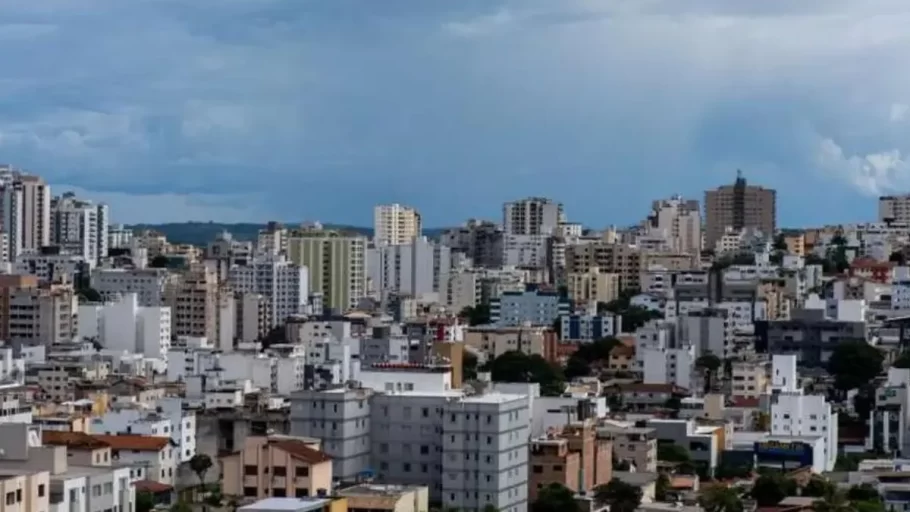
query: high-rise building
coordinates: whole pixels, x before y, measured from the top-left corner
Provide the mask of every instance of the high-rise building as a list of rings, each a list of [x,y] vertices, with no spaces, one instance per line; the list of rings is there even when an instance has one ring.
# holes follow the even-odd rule
[[[38,176],[24,174],[9,166],[1,166],[0,171],[0,221],[0,229],[8,234],[9,252],[12,261],[24,251],[36,251],[45,246],[50,245],[50,206],[51,202],[50,187]]]
[[[533,197],[505,203],[503,207],[503,223],[505,235],[552,235],[555,231],[565,220],[562,204],[547,198],[537,197]]]
[[[738,231],[748,228],[760,230],[765,236],[773,236],[776,229],[776,191],[749,184],[738,170],[736,181],[731,185],[726,185],[705,192],[705,247],[713,248],[718,240],[730,229]]]
[[[422,229],[421,215],[413,207],[396,204],[379,205],[374,208],[374,244],[379,245],[400,245],[407,244],[421,235]]]
[[[12,274],[0,276],[0,339],[16,342],[37,343],[48,345],[55,343],[70,343],[76,338],[77,332],[78,299],[69,285],[40,285],[37,276]]]
[[[878,206],[879,210],[878,219],[881,222],[887,222],[905,225],[910,224],[910,194],[892,196],[880,196]]]
[[[214,268],[203,264],[194,264],[185,272],[166,285],[166,305],[171,308],[172,334],[176,336],[204,337],[220,348],[233,347],[235,320],[235,307],[233,293],[220,285],[217,272]]]
[[[461,252],[471,259],[474,267],[485,268],[500,268],[503,263],[503,229],[494,222],[474,219],[470,219],[463,226],[447,230],[441,236],[442,243],[455,251]]]
[[[648,218],[648,228],[649,234],[658,235],[662,237],[673,252],[681,253],[698,254],[701,250],[701,215],[698,201],[684,199],[680,196],[675,196],[668,199],[653,201],[652,211]]]
[[[418,298],[434,292],[440,292],[440,283],[448,283],[450,265],[450,248],[430,241],[424,237],[419,237],[406,244],[378,246],[369,249],[367,258],[368,274],[373,288],[382,298],[390,293]]]
[[[80,256],[93,266],[97,265],[100,259],[107,255],[109,214],[107,205],[77,199],[72,192],[67,192],[62,196],[54,198],[51,203],[51,244],[58,246],[67,253]]]
[[[365,263],[367,240],[364,236],[315,227],[297,230],[289,234],[287,245],[288,255],[291,262],[307,268],[309,275],[309,293],[322,292],[324,305],[337,311],[345,311],[356,306],[357,302],[365,296],[366,286]]]
[[[264,254],[257,257],[248,265],[231,267],[228,281],[231,288],[236,292],[246,294],[260,294],[268,299],[271,316],[270,327],[279,326],[290,317],[305,313],[309,289],[307,268],[293,263],[283,257]]]

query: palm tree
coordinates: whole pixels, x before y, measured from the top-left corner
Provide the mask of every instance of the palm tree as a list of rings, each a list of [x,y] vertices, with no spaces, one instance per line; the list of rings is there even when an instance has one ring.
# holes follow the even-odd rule
[[[743,504],[740,494],[734,488],[719,484],[709,486],[704,490],[699,498],[699,504],[704,508],[706,512],[743,512]]]
[[[818,512],[848,512],[855,510],[847,499],[844,493],[832,487],[824,497],[814,502],[812,506],[813,511]]]
[[[709,351],[697,359],[695,365],[698,368],[703,372],[705,383],[704,391],[707,395],[714,387],[714,382],[718,371],[721,367],[723,363],[719,357],[711,352]]]
[[[595,502],[601,506],[608,504],[611,512],[634,512],[640,505],[642,497],[642,490],[635,486],[626,483],[614,478],[608,484],[599,486],[594,489]]]

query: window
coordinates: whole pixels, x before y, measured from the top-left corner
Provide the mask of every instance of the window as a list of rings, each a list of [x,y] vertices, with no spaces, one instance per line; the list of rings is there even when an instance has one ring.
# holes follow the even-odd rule
[[[258,470],[257,466],[253,465],[245,465],[244,468],[244,475],[249,476],[254,476],[258,474]]]
[[[279,467],[273,467],[273,475],[277,477],[285,477],[286,475],[286,467],[277,466]]]
[[[308,497],[309,495],[309,490],[305,488],[299,488],[295,489],[295,497],[300,498]]]
[[[429,454],[429,447],[426,445],[421,445],[420,449],[420,453],[423,455],[425,455]]]
[[[113,483],[105,483],[104,486],[104,494],[112,494],[113,492]]]
[[[429,416],[429,412],[428,408],[422,408],[421,413],[422,413],[422,417],[426,418]]]
[[[102,488],[101,485],[96,485],[92,487],[92,496],[101,496],[102,492]],[[162,473],[164,473],[163,471],[162,469]]]
[[[272,493],[273,497],[285,497],[287,496],[286,489],[280,488],[273,488]]]
[[[411,464],[409,463],[405,463],[404,462],[403,467],[404,472],[410,472],[411,470]]]
[[[38,487],[38,497],[44,497],[45,495],[46,490],[45,488],[45,484],[40,484]]]
[[[6,505],[14,505],[15,503],[15,493],[11,492],[10,492],[6,494],[5,502],[6,500]]]
[[[553,467],[554,471],[562,471],[563,467],[562,465],[554,465]]]
[[[543,471],[543,467],[540,465],[534,465],[533,468],[533,473],[538,474],[542,473]]]

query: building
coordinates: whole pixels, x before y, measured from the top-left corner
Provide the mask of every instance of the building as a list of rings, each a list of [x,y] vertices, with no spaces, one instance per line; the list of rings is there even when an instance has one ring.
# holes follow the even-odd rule
[[[577,493],[588,493],[598,486],[607,484],[612,478],[612,456],[611,443],[608,439],[599,438],[593,420],[577,423],[572,423],[562,428],[532,440],[530,448],[530,471],[528,484],[529,500],[533,502],[537,497],[538,489],[554,483],[562,485]]]
[[[450,248],[454,252],[462,253],[469,259],[475,268],[502,268],[503,246],[503,228],[494,222],[474,219],[470,219],[463,226],[445,231],[440,238],[441,243]]]
[[[266,336],[272,328],[273,316],[271,310],[271,302],[266,296],[256,293],[240,293],[235,295],[235,302],[236,312],[235,316],[236,324],[234,331],[236,336],[240,342],[254,342],[260,340]]]
[[[749,184],[738,170],[736,181],[731,185],[726,185],[705,192],[705,247],[713,248],[729,228],[737,232],[750,228],[756,229],[768,236],[774,235],[776,229],[776,191]]]
[[[229,350],[233,348],[236,310],[233,293],[230,289],[221,285],[216,270],[205,264],[192,264],[188,270],[174,277],[166,288],[166,304],[170,307],[172,323],[172,336],[203,337],[212,342],[220,349]]]
[[[498,357],[507,351],[520,351],[530,355],[532,354],[543,355],[546,337],[549,326],[529,326],[501,327],[494,325],[488,326],[477,326],[466,329],[464,337],[465,345],[483,353],[490,359]]]
[[[725,426],[720,426],[699,424],[690,419],[649,419],[645,424],[653,430],[659,446],[663,444],[673,444],[687,449],[691,456],[693,465],[703,475],[712,476],[720,461],[721,454],[727,447]]]
[[[329,495],[332,491],[332,459],[319,449],[319,441],[298,439],[286,437],[251,437],[246,438],[241,449],[233,453],[220,457],[222,472],[222,493],[228,496],[263,499],[270,497],[286,497],[303,498]]]
[[[421,237],[422,227],[421,217],[415,208],[394,203],[396,204],[379,205],[374,208],[374,244],[378,246],[387,245],[398,245],[409,244],[416,238]]]
[[[67,253],[80,256],[94,267],[98,265],[100,259],[107,257],[108,247],[108,237],[109,213],[107,205],[94,203],[76,198],[74,193],[68,192],[62,196],[54,198],[51,203],[50,244],[57,246]]]
[[[846,341],[867,340],[867,326],[865,321],[860,320],[861,316],[831,317],[822,309],[800,309],[792,312],[789,320],[761,321],[755,322],[756,350],[760,353],[767,353],[773,355],[795,355],[802,364],[808,366],[824,366],[839,343]]]
[[[283,256],[261,256],[254,259],[249,265],[232,267],[229,272],[229,285],[236,292],[244,294],[259,294],[267,299],[271,315],[270,328],[280,325],[289,318],[306,313],[307,300],[309,292],[308,268],[292,263]]]
[[[878,208],[878,222],[885,223],[903,225],[910,225],[910,193],[905,195],[889,196],[883,196],[879,197]]]
[[[639,249],[631,245],[601,241],[592,241],[588,242],[568,244],[565,250],[566,272],[570,274],[589,273],[594,267],[600,272],[620,275],[620,291],[628,289],[640,289],[640,284],[642,265],[642,255]]]
[[[23,251],[38,251],[42,247],[50,245],[50,215],[51,195],[50,188],[41,177],[22,173],[8,166],[0,168],[0,214],[2,214],[2,230],[8,237],[10,259],[14,261]]]
[[[78,299],[69,285],[39,285],[36,276],[11,274],[0,276],[0,339],[35,344],[70,343],[76,338],[78,326]]]
[[[694,348],[689,346],[684,348],[667,348],[661,349],[645,348],[635,353],[642,361],[643,384],[662,384],[667,383],[693,392],[695,363],[697,359]]]
[[[622,321],[621,316],[612,314],[606,315],[576,314],[559,316],[560,324],[560,339],[564,341],[574,341],[591,342],[603,338],[614,337],[622,332]]]
[[[869,431],[865,441],[865,446],[867,450],[883,453],[895,453],[899,456],[906,457],[910,452],[910,369],[892,367],[888,369],[887,381],[878,386],[875,392],[875,404],[870,412],[869,423]]]
[[[335,495],[347,499],[348,509],[352,511],[359,511],[372,510],[393,512],[429,512],[429,495],[428,488],[424,486],[415,486],[390,484],[386,485],[371,483],[366,483],[335,490]]]
[[[158,268],[130,269],[99,269],[92,270],[91,287],[98,291],[104,301],[109,302],[116,301],[120,294],[137,292],[140,306],[145,307],[159,306],[164,304],[165,288],[168,278],[168,270]]]
[[[12,266],[14,273],[23,274],[29,274],[37,276],[42,283],[73,283],[90,276],[90,263],[81,256],[62,252],[59,247],[55,246],[43,247],[39,252],[24,252],[19,255],[16,261]]]
[[[243,512],[348,512],[347,500],[343,498],[337,498],[326,496],[317,496],[308,498],[286,497],[272,497],[261,500],[246,506],[238,507],[236,511]]]
[[[570,307],[568,299],[555,292],[542,291],[538,289],[527,289],[522,292],[505,292],[490,302],[490,319],[492,324],[502,327],[515,327],[529,324],[533,326],[552,326],[558,318],[569,313]]]
[[[598,267],[591,267],[585,272],[575,272],[567,274],[566,282],[569,299],[575,304],[585,304],[593,302],[608,303],[618,298],[621,287],[621,275],[616,273],[601,272]]]
[[[451,263],[450,249],[443,245],[430,241],[425,237],[416,237],[402,244],[378,245],[367,250],[368,276],[376,296],[385,299],[391,294],[419,298],[425,298],[436,292],[444,298],[448,286]]]
[[[658,236],[664,240],[671,251],[675,253],[700,254],[702,240],[700,207],[697,200],[685,200],[679,195],[667,199],[654,201],[652,205],[652,211],[647,220],[648,233],[653,236]]]
[[[83,304],[78,306],[78,339],[95,339],[106,349],[141,354],[149,357],[165,359],[171,344],[171,312],[169,307],[139,307],[137,293],[124,294],[117,302],[101,304]]]
[[[505,203],[503,207],[503,223],[505,235],[543,235],[548,236],[553,235],[555,231],[565,219],[562,204],[546,198],[538,197],[531,197],[524,199]]]
[[[309,273],[309,293],[322,292],[324,305],[341,313],[357,306],[358,301],[366,295],[366,237],[321,229],[302,229],[290,233],[288,241],[288,257],[295,264],[306,267]]]
[[[734,360],[731,364],[732,388],[731,396],[735,398],[759,398],[769,392],[770,382],[771,365],[770,360],[764,359],[747,359],[745,360]]]
[[[598,437],[612,441],[612,450],[616,460],[629,463],[639,472],[657,472],[657,440],[655,428],[643,425],[639,426],[629,423],[608,420],[597,428]]]

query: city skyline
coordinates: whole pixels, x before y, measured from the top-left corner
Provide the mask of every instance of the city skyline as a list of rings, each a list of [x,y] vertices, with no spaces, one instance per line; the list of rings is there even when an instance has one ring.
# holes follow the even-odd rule
[[[910,170],[905,158],[910,122],[909,76],[901,70],[910,38],[903,30],[910,8],[893,0],[791,3],[702,0],[691,2],[486,1],[298,2],[284,0],[115,3],[111,0],[13,0],[0,12],[0,53],[9,64],[0,74],[4,103],[0,140],[2,159],[45,177],[56,188],[108,203],[126,222],[199,220],[242,221],[314,218],[367,226],[373,204],[398,202],[415,205],[430,226],[453,225],[468,217],[494,218],[501,204],[516,197],[547,195],[565,203],[570,218],[593,226],[630,223],[644,214],[651,199],[679,193],[690,198],[731,178],[738,167],[754,183],[779,190],[781,226],[874,219],[876,195],[910,190]]]

